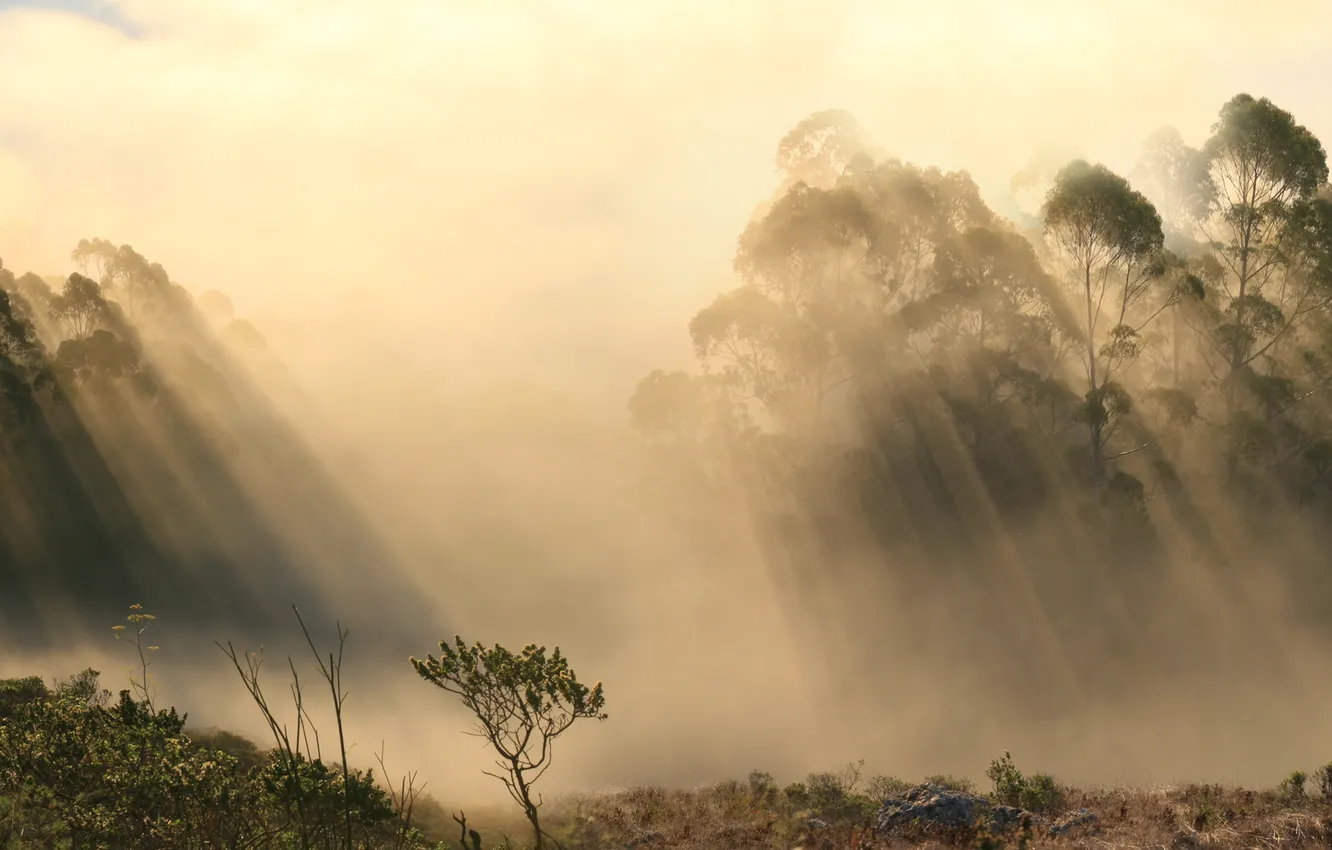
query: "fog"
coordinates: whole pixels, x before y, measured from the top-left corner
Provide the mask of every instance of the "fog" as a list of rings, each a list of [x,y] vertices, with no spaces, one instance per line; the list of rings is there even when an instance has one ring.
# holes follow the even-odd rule
[[[406,659],[449,637],[562,647],[582,679],[606,682],[609,722],[577,726],[559,746],[551,789],[713,781],[764,768],[789,779],[863,757],[874,773],[978,775],[1002,751],[1073,782],[1197,781],[1269,783],[1332,752],[1332,733],[1309,722],[1327,703],[1328,633],[1315,627],[1327,581],[1264,579],[1264,564],[1318,564],[1321,542],[1307,527],[1274,544],[1214,522],[1214,547],[1250,565],[1242,576],[1167,534],[1172,573],[1148,593],[1128,579],[1051,579],[1057,560],[1075,561],[1066,504],[1006,527],[963,464],[946,472],[988,553],[975,582],[950,562],[928,581],[885,568],[880,552],[850,531],[826,570],[808,576],[774,556],[757,525],[742,475],[720,474],[705,497],[670,477],[629,426],[627,401],[650,370],[695,369],[689,319],[736,282],[736,239],[779,189],[775,147],[802,118],[831,107],[850,111],[882,153],[924,166],[966,170],[1000,216],[1034,211],[1009,184],[1042,151],[1068,151],[1128,174],[1147,135],[1169,123],[1196,147],[1234,93],[1270,97],[1321,138],[1332,138],[1330,7],[1319,0],[1291,0],[1268,12],[1240,2],[759,2],[519,2],[515,0],[124,0],[66,4],[0,1],[0,253],[6,269],[66,277],[80,238],[131,245],[196,296],[218,289],[267,341],[263,354],[228,354],[238,410],[226,469],[244,505],[206,488],[188,494],[202,525],[215,513],[217,563],[242,599],[265,598],[253,616],[173,617],[171,592],[99,599],[92,610],[49,590],[38,615],[51,631],[0,657],[0,675],[65,675],[92,664],[111,682],[128,663],[98,613],[144,601],[156,615],[158,688],[200,724],[264,732],[215,640],[268,649],[271,687],[284,690],[284,654],[305,652],[288,605],[311,609],[325,645],[337,618],[350,627],[348,708],[358,761],[385,742],[391,767],[420,770],[440,799],[497,800],[503,788],[479,773],[489,760],[460,710],[415,677]],[[105,407],[79,408],[104,455],[125,444]],[[1062,643],[1088,610],[1115,637],[1074,649]],[[1161,655],[1183,645],[1170,670],[1135,676],[1137,660]],[[1011,673],[1001,658],[1016,651],[1043,672],[1034,680]],[[233,535],[245,511],[279,543]],[[189,463],[163,454],[161,480],[186,480]],[[1015,537],[1043,541],[1046,561],[1009,550]],[[152,510],[168,528],[183,496],[164,495]],[[1200,511],[1226,515],[1219,495],[1195,491]],[[186,367],[159,353],[156,368],[190,382]],[[996,628],[994,656],[974,654]]]

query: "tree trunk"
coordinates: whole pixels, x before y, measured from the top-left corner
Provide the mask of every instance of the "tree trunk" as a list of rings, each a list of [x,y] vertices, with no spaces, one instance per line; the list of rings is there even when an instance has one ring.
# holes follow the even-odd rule
[[[518,768],[516,760],[511,762],[513,766],[512,774],[522,802],[524,812],[533,829],[534,837],[534,850],[544,850],[544,835],[539,823],[539,815],[537,806],[532,802],[530,794],[530,787],[524,780],[522,773]]]
[[[1104,479],[1104,461],[1101,442],[1102,438],[1103,420],[1100,412],[1101,404],[1098,391],[1096,353],[1094,334],[1094,322],[1091,275],[1091,266],[1089,262],[1084,268],[1084,285],[1086,308],[1086,322],[1089,386],[1088,399],[1089,406],[1088,410],[1091,445],[1092,473],[1094,481],[1099,485]]]
[[[1244,305],[1248,282],[1251,232],[1252,222],[1246,222],[1241,236],[1240,253],[1240,263],[1235,320],[1237,329],[1243,329],[1245,316]],[[1245,352],[1239,346],[1239,335],[1236,334],[1235,347],[1230,353],[1229,370],[1224,383],[1224,399],[1228,419],[1234,415],[1239,404],[1237,385],[1239,373],[1244,361]],[[1226,448],[1226,481],[1233,482],[1238,466],[1238,447],[1232,438]]]
[[[1171,307],[1172,323],[1172,369],[1173,387],[1177,390],[1181,389],[1180,359],[1180,321],[1179,312],[1180,306],[1177,302]]]

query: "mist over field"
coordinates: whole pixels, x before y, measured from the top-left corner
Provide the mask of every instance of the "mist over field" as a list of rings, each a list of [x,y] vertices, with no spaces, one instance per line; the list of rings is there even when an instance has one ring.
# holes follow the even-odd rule
[[[1296,766],[1332,757],[1332,731],[1318,720],[1332,695],[1332,540],[1332,204],[1323,139],[1332,138],[1332,8],[1323,2],[1216,3],[730,2],[128,0],[0,3],[0,677],[64,676],[93,665],[113,689],[133,662],[109,631],[135,602],[154,614],[156,688],[199,726],[268,734],[216,641],[266,651],[265,680],[284,695],[287,653],[305,663],[294,603],[323,643],[346,625],[349,734],[358,765],[383,743],[394,769],[419,769],[440,800],[506,800],[464,712],[421,681],[408,662],[449,638],[562,647],[584,680],[605,682],[610,720],[576,728],[562,742],[549,790],[712,782],[760,768],[788,779],[862,758],[875,773],[973,775],[1006,749],[1069,782],[1146,784],[1191,779],[1272,785]]]

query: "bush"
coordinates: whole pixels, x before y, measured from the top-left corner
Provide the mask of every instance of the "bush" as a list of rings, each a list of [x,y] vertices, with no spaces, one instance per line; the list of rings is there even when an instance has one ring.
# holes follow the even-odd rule
[[[1020,799],[1025,786],[1025,778],[1012,761],[1010,753],[1005,752],[1003,757],[992,762],[986,774],[993,784],[992,796],[1001,804],[1015,807],[1020,805]]]
[[[1063,804],[1063,794],[1053,777],[1047,774],[1035,774],[1025,777],[1011,759],[1010,753],[1005,752],[1003,757],[992,762],[986,774],[993,784],[992,797],[1001,804],[1020,808],[1037,813],[1049,812]]]
[[[884,800],[904,793],[912,787],[911,783],[896,777],[877,775],[866,781],[866,794],[871,798],[880,802]]]
[[[754,770],[748,775],[748,787],[750,795],[757,801],[766,804],[771,804],[777,797],[779,792],[774,777],[770,773]]]
[[[810,799],[809,791],[804,782],[795,782],[787,785],[782,791],[783,795],[789,804],[796,809],[805,809],[809,807]]]
[[[1325,800],[1332,801],[1332,763],[1330,763],[1316,770],[1314,775],[1320,794]]]
[[[319,847],[328,850],[393,847],[397,850],[421,850],[429,845],[411,825],[411,810],[418,793],[405,779],[401,793],[377,786],[371,773],[314,758],[297,748],[261,752],[252,742],[226,732],[185,733],[185,715],[153,706],[147,675],[149,647],[139,647],[139,676],[115,700],[101,687],[97,670],[86,670],[49,688],[37,677],[0,681],[0,847],[129,847],[149,849],[226,847],[271,848]],[[273,715],[258,690],[258,656],[247,656],[246,682],[268,719]],[[129,617],[135,644],[153,618],[136,606]],[[293,688],[300,714],[300,685]]]
[[[27,677],[0,680],[0,721],[8,719],[21,706],[50,696],[50,692],[40,677]]]
[[[343,653],[349,632],[338,625],[336,652],[323,653],[318,649],[295,605],[291,607],[324,681],[328,685],[337,736],[339,761],[331,764],[323,761],[318,736],[305,707],[304,690],[293,661],[287,658],[292,674],[291,692],[294,706],[294,731],[277,714],[264,695],[260,680],[262,654],[240,653],[230,644],[218,645],[227,656],[266,723],[275,743],[264,765],[246,775],[258,781],[267,802],[284,816],[281,831],[301,847],[326,847],[332,850],[386,846],[405,848],[421,846],[422,836],[411,825],[413,809],[420,794],[413,777],[404,779],[400,791],[386,790],[375,782],[373,770],[352,769],[347,762],[348,747],[345,736],[343,711],[346,694],[342,684]],[[146,702],[149,698],[146,685],[140,688]],[[309,740],[312,733],[315,743],[312,753]],[[384,764],[382,754],[378,758],[382,769]]]
[[[1052,776],[1048,774],[1038,773],[1026,778],[1025,786],[1019,798],[1020,807],[1029,811],[1040,813],[1052,811],[1063,804],[1063,793]]]
[[[1295,770],[1278,785],[1278,793],[1284,800],[1295,801],[1306,799],[1306,790],[1307,774],[1303,771]]]
[[[260,750],[259,746],[248,739],[225,730],[210,728],[202,730],[187,730],[186,734],[195,748],[225,753],[235,759],[243,769],[250,770],[265,766],[269,760],[269,756]]]
[[[808,806],[818,817],[834,822],[858,822],[866,818],[874,806],[873,802],[867,797],[855,793],[859,773],[848,776],[847,771],[836,773],[831,772],[811,774],[806,781],[809,799]]]
[[[80,846],[93,836],[104,845],[149,848],[183,846],[188,836],[205,834],[221,842],[248,841],[260,834],[252,816],[260,788],[241,774],[234,761],[221,753],[191,749],[182,732],[184,720],[174,709],[155,711],[122,690],[115,705],[105,705],[97,698],[96,673],[88,670],[79,681],[95,689],[66,688],[18,705],[0,725],[0,795],[28,801],[0,834],[1,846],[21,835]]]

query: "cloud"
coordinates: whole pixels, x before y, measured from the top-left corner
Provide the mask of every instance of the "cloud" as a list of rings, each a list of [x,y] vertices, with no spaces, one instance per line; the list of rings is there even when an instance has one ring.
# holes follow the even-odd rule
[[[340,292],[368,291],[406,321],[448,322],[468,344],[510,349],[516,361],[562,339],[555,326],[629,345],[625,335],[664,340],[726,276],[734,240],[748,213],[775,183],[770,155],[783,132],[810,111],[837,105],[856,111],[882,146],[912,159],[965,168],[997,188],[1043,143],[1072,144],[1124,168],[1145,133],[1170,121],[1198,139],[1224,99],[1245,85],[1275,97],[1317,130],[1332,132],[1332,114],[1316,85],[1332,63],[1318,49],[1326,5],[1294,0],[1279,14],[1257,15],[1240,3],[1009,3],[758,2],[439,0],[121,0],[115,7],[140,38],[69,14],[29,8],[0,10],[0,132],[30,188],[0,201],[0,220],[18,221],[34,237],[0,247],[0,256],[61,272],[66,245],[91,234],[131,243],[195,288],[224,288],[246,309],[290,314],[315,312]],[[544,323],[523,342],[474,329]]]

